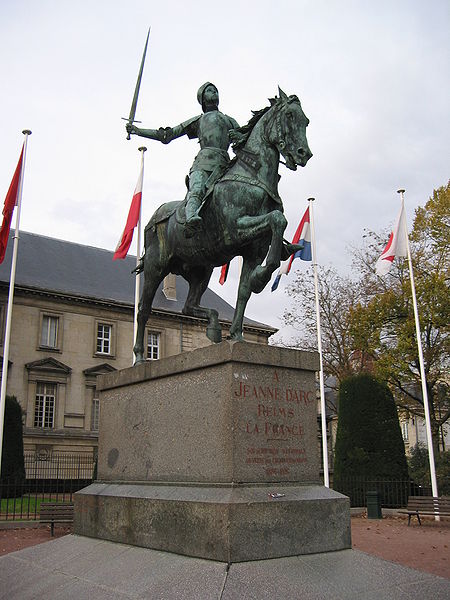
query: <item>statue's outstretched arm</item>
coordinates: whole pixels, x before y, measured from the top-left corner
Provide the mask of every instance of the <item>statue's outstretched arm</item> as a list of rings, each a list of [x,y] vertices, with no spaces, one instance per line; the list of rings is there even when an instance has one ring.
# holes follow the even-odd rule
[[[174,139],[178,138],[184,135],[187,135],[191,138],[197,135],[192,135],[193,123],[198,120],[199,117],[195,117],[174,127],[161,127],[158,129],[147,129],[139,128],[132,124],[127,124],[126,127],[128,133],[138,135],[147,138],[156,140],[166,144],[170,143]]]
[[[140,128],[132,124],[127,124],[126,129],[129,134],[132,134],[162,142],[163,143],[167,143],[172,140],[167,140],[167,131],[172,128],[164,128],[162,127],[158,129],[148,129]]]

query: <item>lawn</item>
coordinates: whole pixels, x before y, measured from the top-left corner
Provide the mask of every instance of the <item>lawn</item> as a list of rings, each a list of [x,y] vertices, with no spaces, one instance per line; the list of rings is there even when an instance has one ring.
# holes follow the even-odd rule
[[[56,498],[46,497],[40,497],[24,495],[25,496],[14,498],[2,499],[0,503],[0,520],[10,519],[15,518],[16,520],[22,518],[34,518],[39,514],[41,502],[58,501]]]

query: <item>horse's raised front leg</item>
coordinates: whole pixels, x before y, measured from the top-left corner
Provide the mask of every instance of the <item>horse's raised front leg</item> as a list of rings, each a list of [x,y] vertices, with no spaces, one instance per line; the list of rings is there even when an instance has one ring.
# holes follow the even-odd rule
[[[255,293],[261,292],[270,280],[273,273],[280,265],[283,247],[283,234],[288,222],[280,210],[275,210],[264,215],[253,217],[248,216],[242,217],[237,220],[237,231],[241,242],[251,241],[255,241],[271,232],[270,248],[265,261],[265,265],[256,265],[250,277],[251,287],[251,291]]]
[[[233,320],[230,330],[231,339],[242,340],[244,312],[251,293],[260,293],[270,280],[273,273],[280,265],[283,247],[283,234],[288,222],[280,211],[276,210],[264,215],[255,217],[245,216],[237,220],[237,232],[240,237],[241,243],[252,242],[258,244],[258,239],[262,240],[271,234],[269,251],[265,259],[265,265],[261,265],[265,256],[245,257],[240,279],[237,302]]]

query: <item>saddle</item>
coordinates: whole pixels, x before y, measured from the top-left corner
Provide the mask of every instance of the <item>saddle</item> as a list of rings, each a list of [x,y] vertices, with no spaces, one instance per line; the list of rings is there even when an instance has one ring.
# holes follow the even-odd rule
[[[152,216],[149,221],[145,228],[145,232],[150,229],[156,229],[156,225],[167,220],[171,216],[174,214],[180,204],[180,201],[170,201],[172,202],[165,203],[158,207],[158,208]]]

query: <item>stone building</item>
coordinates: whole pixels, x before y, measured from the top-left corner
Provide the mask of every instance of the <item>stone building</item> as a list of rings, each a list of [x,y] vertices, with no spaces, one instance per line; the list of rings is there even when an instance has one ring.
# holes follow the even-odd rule
[[[24,448],[38,452],[65,451],[92,451],[97,447],[99,406],[96,384],[97,375],[132,365],[134,297],[134,275],[130,274],[135,265],[135,256],[113,262],[113,252],[29,233],[20,232],[10,345],[7,394],[16,396],[24,411]],[[205,334],[206,321],[183,315],[181,311],[187,294],[187,283],[181,278],[169,276],[160,287],[155,298],[153,311],[146,330],[147,359],[155,360],[210,344]],[[2,330],[0,351],[2,355],[12,250],[13,244],[10,238],[5,260],[0,266],[0,325]],[[208,288],[202,299],[204,305],[218,310],[223,334],[227,335],[234,309]],[[269,337],[277,330],[246,318],[244,332],[247,340],[267,344]]]
[[[411,450],[418,444],[419,444],[426,448],[428,443],[426,429],[426,422],[424,417],[419,416],[403,411],[399,413],[399,420],[405,447],[405,451],[408,456],[411,454]],[[442,452],[448,451],[450,447],[450,425],[448,421],[440,427],[439,434],[439,451]]]

